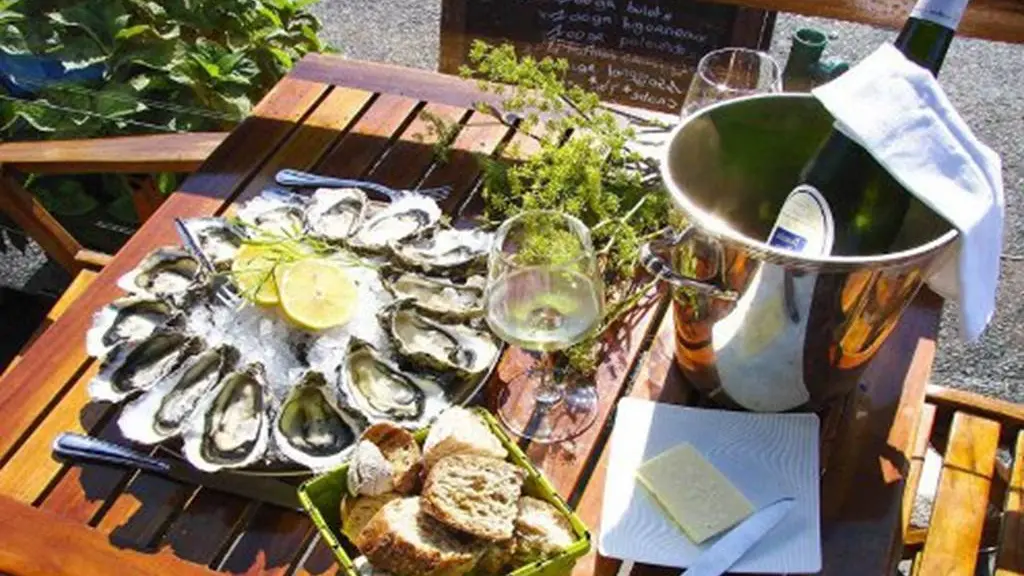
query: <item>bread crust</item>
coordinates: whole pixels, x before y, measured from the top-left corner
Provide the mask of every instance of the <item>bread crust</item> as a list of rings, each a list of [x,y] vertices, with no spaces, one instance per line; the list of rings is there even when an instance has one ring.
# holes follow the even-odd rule
[[[490,541],[507,540],[512,537],[518,502],[526,472],[513,464],[486,456],[460,454],[443,458],[430,469],[422,492],[423,510],[446,525],[471,535]]]
[[[421,512],[419,497],[410,497],[390,502],[374,515],[356,538],[355,544],[373,566],[397,576],[459,576],[472,570],[481,550],[471,544],[462,542],[441,523]]]

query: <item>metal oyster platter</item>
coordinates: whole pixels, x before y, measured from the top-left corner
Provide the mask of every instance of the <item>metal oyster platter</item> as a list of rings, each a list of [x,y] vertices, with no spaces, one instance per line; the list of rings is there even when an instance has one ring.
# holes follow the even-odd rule
[[[86,339],[88,353],[101,359],[100,371],[88,386],[91,399],[122,404],[117,423],[126,438],[142,444],[159,444],[179,453],[195,467],[208,471],[227,469],[248,473],[301,474],[333,468],[342,463],[364,427],[386,419],[413,430],[429,424],[445,407],[467,403],[488,379],[502,348],[483,320],[483,272],[492,236],[487,231],[446,229],[435,200],[411,192],[388,203],[371,202],[360,189],[319,189],[310,196],[271,189],[241,206],[236,219],[200,218],[183,221],[188,248],[166,247],[153,251],[117,282],[128,294],[97,311]],[[276,308],[226,301],[223,290],[232,290],[231,266],[238,250],[248,239],[296,235],[315,239],[352,279],[358,296],[355,314],[346,324],[316,333],[292,325]]]

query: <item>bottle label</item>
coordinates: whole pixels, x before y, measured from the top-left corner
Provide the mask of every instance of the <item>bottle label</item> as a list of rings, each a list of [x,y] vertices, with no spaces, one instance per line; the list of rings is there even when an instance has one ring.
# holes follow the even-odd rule
[[[768,240],[770,245],[795,252],[816,255],[825,255],[831,252],[834,239],[834,225],[831,210],[827,201],[821,193],[811,185],[803,184],[796,187],[789,195],[784,203]]]
[[[967,0],[918,0],[911,12],[911,17],[930,21],[952,30],[956,29],[966,8]]]

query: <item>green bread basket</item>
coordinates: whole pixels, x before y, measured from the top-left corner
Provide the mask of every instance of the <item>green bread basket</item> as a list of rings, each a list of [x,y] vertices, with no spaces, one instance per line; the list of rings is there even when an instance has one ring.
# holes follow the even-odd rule
[[[509,453],[508,460],[525,470],[528,475],[524,485],[524,494],[541,499],[555,506],[570,522],[576,536],[576,541],[558,555],[545,561],[530,563],[510,572],[507,576],[551,576],[569,573],[577,560],[590,550],[591,535],[586,526],[568,507],[566,503],[517,445],[506,435],[492,415],[484,409],[478,407],[471,410],[481,416]],[[298,489],[299,498],[325,541],[329,544],[346,576],[360,576],[342,543],[340,508],[342,496],[346,491],[348,466],[344,465],[337,469],[314,477],[302,484]],[[416,440],[422,445],[429,429],[425,428],[413,433]]]

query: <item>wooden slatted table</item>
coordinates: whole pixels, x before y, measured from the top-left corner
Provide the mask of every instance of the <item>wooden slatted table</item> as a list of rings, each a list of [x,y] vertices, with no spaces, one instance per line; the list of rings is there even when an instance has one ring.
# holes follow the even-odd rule
[[[257,574],[333,574],[334,561],[305,516],[148,474],[95,465],[68,465],[53,459],[49,447],[58,432],[76,431],[123,443],[115,422],[116,406],[88,403],[86,386],[99,364],[85,355],[84,334],[96,309],[120,295],[114,281],[156,246],[178,243],[172,224],[174,218],[224,214],[271,183],[272,175],[281,168],[305,169],[327,174],[376,180],[395,187],[453,185],[454,192],[442,207],[457,220],[478,206],[479,167],[475,155],[502,155],[517,134],[471,107],[485,97],[470,83],[444,75],[315,55],[302,61],[135,235],[69,310],[31,347],[0,384],[0,574],[83,574],[133,565],[138,572],[200,573],[207,570]],[[902,486],[909,464],[934,351],[940,301],[929,292],[918,297],[853,394],[822,415],[822,533],[826,574],[877,574],[892,568],[900,547]],[[527,446],[527,452],[593,529],[598,527],[607,455],[606,442],[616,400],[624,395],[688,404],[697,400],[673,364],[673,320],[665,296],[653,292],[641,307],[608,335],[608,348],[595,381],[602,399],[599,422],[569,446]],[[449,162],[436,163],[421,109],[460,123]],[[592,553],[578,564],[573,574],[616,574],[620,564]],[[512,352],[501,360],[496,381],[515,374],[522,360]],[[637,566],[632,574],[663,573],[656,568]]]

